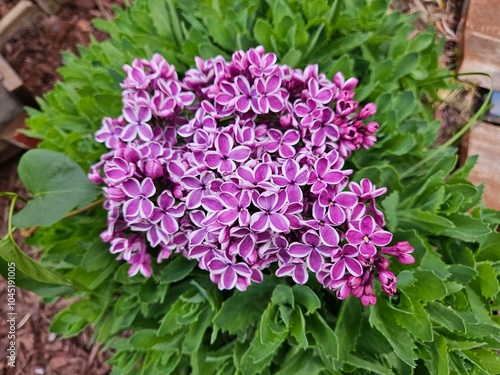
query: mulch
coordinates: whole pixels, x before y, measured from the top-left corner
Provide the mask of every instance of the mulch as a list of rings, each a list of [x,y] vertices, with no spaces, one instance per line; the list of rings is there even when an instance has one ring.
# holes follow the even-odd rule
[[[71,302],[62,300],[54,304],[46,304],[35,294],[20,289],[16,290],[17,328],[17,366],[14,370],[6,368],[7,326],[5,309],[7,305],[7,286],[3,278],[0,282],[0,374],[11,375],[33,374],[48,375],[100,375],[109,374],[110,368],[105,363],[109,355],[100,351],[100,347],[92,341],[92,332],[89,328],[77,337],[69,339],[62,339],[49,332],[50,323],[55,314]],[[125,0],[74,0],[61,8],[56,15],[47,15],[34,27],[22,30],[4,45],[1,52],[24,81],[26,88],[35,96],[40,96],[53,88],[55,82],[60,78],[56,69],[62,62],[60,51],[68,50],[77,53],[77,45],[88,45],[91,34],[99,41],[106,39],[107,35],[95,29],[90,21],[94,18],[111,18],[113,5],[123,6]],[[407,13],[419,12],[417,27],[421,29],[427,24],[434,24],[439,33],[445,38],[445,50],[441,58],[441,65],[454,67],[456,63],[457,28],[461,20],[463,0],[394,0],[392,7]],[[436,116],[442,119],[441,138],[446,138],[470,116],[470,107],[463,107],[464,97],[472,102],[477,101],[477,96],[473,90],[463,94],[444,93],[449,103],[438,108]],[[12,191],[26,197],[27,193],[18,178],[17,173],[19,157],[15,157],[0,165],[0,191]],[[5,236],[9,205],[9,200],[0,197],[0,236]],[[0,0],[0,18],[4,16],[19,0]],[[36,258],[36,250],[22,246],[27,253]],[[22,243],[22,239],[18,238],[18,243]]]
[[[54,315],[71,303],[67,300],[61,300],[54,304],[46,304],[36,294],[16,288],[16,329],[17,349],[16,368],[7,368],[8,324],[6,320],[7,296],[7,283],[0,277],[0,374],[11,375],[98,375],[110,374],[110,367],[105,363],[110,353],[101,353],[101,346],[93,341],[91,328],[71,339],[63,339],[48,331]],[[62,64],[61,51],[70,51],[77,53],[77,45],[88,45],[92,34],[99,42],[107,38],[106,34],[95,29],[91,23],[92,18],[112,19],[112,6],[124,6],[124,0],[74,0],[64,6],[54,15],[45,15],[36,26],[21,30],[3,46],[1,53],[22,79],[26,87],[33,96],[40,96],[52,89],[55,83],[60,77],[56,69]],[[17,172],[19,155],[0,165],[0,191],[11,191],[27,198],[28,195],[18,177]],[[0,236],[5,236],[10,201],[6,198],[0,198]],[[0,18],[6,15],[19,0],[0,0]],[[22,243],[22,238],[15,232],[16,239],[25,252],[36,259],[38,256],[35,249],[30,248]]]

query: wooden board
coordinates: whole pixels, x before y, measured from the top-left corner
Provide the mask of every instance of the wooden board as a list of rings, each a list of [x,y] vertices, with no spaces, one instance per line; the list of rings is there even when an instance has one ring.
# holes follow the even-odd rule
[[[40,18],[43,14],[37,6],[30,1],[26,0],[21,0],[15,7],[11,9],[7,15],[0,20],[0,48],[15,34],[21,29],[34,25]]]
[[[467,156],[478,155],[478,160],[471,172],[468,179],[475,185],[485,184],[485,192],[483,198],[483,202],[487,207],[500,210],[500,126],[490,124],[483,122],[476,123],[463,143],[462,152],[463,156]]]
[[[460,52],[459,73],[481,72],[489,74],[493,79],[493,86],[496,91],[500,91],[500,0],[471,0],[464,2],[467,4],[464,21],[459,31],[459,46]],[[489,89],[492,86],[488,77],[478,75],[460,76],[461,80],[468,81]]]

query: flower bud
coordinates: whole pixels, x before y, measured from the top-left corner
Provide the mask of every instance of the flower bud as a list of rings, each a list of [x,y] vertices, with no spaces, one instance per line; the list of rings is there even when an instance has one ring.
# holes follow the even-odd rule
[[[160,161],[155,159],[151,159],[146,162],[145,169],[145,174],[149,177],[153,179],[160,177],[163,175],[163,167]]]

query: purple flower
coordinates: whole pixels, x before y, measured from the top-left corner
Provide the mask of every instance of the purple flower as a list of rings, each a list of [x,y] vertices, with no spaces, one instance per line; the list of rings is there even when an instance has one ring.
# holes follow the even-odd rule
[[[307,266],[314,272],[318,272],[324,262],[324,257],[329,256],[332,250],[331,246],[324,245],[315,231],[307,231],[302,237],[302,243],[295,242],[290,245],[289,252],[293,257],[304,258],[306,259]]]
[[[186,209],[194,209],[199,207],[201,203],[201,199],[206,195],[209,190],[211,182],[214,181],[215,177],[214,174],[208,171],[203,171],[200,175],[199,179],[193,176],[189,176],[181,177],[180,183],[186,190],[190,190],[186,198]]]
[[[298,131],[292,129],[285,132],[285,134],[278,130],[274,129],[269,129],[268,134],[270,141],[265,144],[264,148],[269,152],[274,152],[278,151],[280,156],[284,158],[291,158],[296,155],[296,151],[293,146],[297,144],[300,139],[300,135]]]
[[[250,222],[250,214],[247,208],[251,202],[250,194],[247,192],[243,192],[239,195],[238,199],[234,196],[230,194],[222,192],[219,196],[222,203],[225,207],[217,216],[217,220],[221,223],[228,226],[234,223],[238,218],[239,226],[247,226]]]
[[[114,157],[113,159],[104,164],[104,172],[108,180],[112,186],[117,185],[130,178],[134,176],[136,172],[136,165],[118,157]]]
[[[215,169],[215,168],[221,173],[225,173],[233,171],[236,167],[235,161],[238,162],[244,162],[249,156],[251,152],[250,148],[246,146],[237,146],[233,148],[234,144],[233,138],[227,134],[223,133],[220,133],[215,140],[215,147],[216,151],[207,151],[204,159],[206,163],[210,168]]]
[[[328,207],[328,217],[331,223],[336,226],[340,225],[345,222],[347,217],[345,211],[345,209],[354,207],[358,202],[358,199],[356,195],[352,193],[346,192],[335,193],[335,189],[328,187],[320,193],[318,200],[319,204],[324,207]]]
[[[281,168],[282,176],[276,175],[272,176],[272,180],[277,186],[284,187],[287,194],[288,200],[291,202],[301,202],[303,198],[303,193],[300,186],[306,185],[309,174],[309,170],[306,165],[301,168],[297,161],[291,159],[287,159],[283,164]]]
[[[267,76],[273,74],[277,70],[277,66],[275,65],[277,58],[275,54],[271,53],[264,54],[263,48],[258,47],[255,49],[250,49],[247,54],[249,65],[249,70],[254,76],[258,77],[263,76]]]
[[[99,142],[103,142],[107,147],[112,149],[117,147],[119,143],[119,139],[122,132],[122,127],[124,126],[120,122],[106,116],[102,121],[102,125],[100,129],[95,133],[95,139]]]
[[[318,195],[330,184],[338,184],[343,180],[345,176],[343,172],[339,170],[331,169],[331,164],[328,159],[324,158],[320,158],[315,162],[314,167],[309,174],[308,183],[312,184],[311,191],[313,194]]]
[[[398,242],[395,246],[387,247],[383,247],[381,250],[382,253],[390,255],[396,257],[399,262],[403,264],[411,264],[415,262],[415,258],[409,254],[413,252],[414,248],[410,245],[408,241],[404,241],[402,242]]]
[[[152,116],[152,111],[147,107],[141,106],[137,106],[133,108],[124,107],[123,111],[123,115],[128,124],[123,128],[120,136],[123,141],[129,142],[135,140],[138,135],[141,140],[146,141],[152,140],[153,136],[153,132],[151,126],[147,122],[151,120]]]
[[[123,206],[123,212],[127,221],[133,222],[142,218],[147,219],[151,217],[155,205],[148,199],[156,193],[156,188],[151,178],[146,178],[141,182],[134,178],[131,178],[123,183],[123,190],[127,196],[132,199],[127,200]]]
[[[347,244],[342,247],[343,248],[337,247],[333,252],[332,258],[333,266],[331,269],[331,276],[333,280],[337,280],[342,278],[347,273],[354,276],[362,276],[363,270],[361,263],[356,259],[359,253],[357,248],[354,245]]]
[[[232,263],[224,259],[214,258],[208,264],[208,268],[213,278],[217,283],[220,290],[237,288],[242,291],[244,291],[250,283],[249,280],[252,274],[251,270],[246,263],[241,262],[239,263]]]
[[[259,78],[254,82],[256,95],[252,97],[251,101],[252,109],[259,114],[266,114],[270,112],[279,112],[283,107],[282,99],[279,92],[281,85],[281,77],[273,75],[266,78]]]
[[[129,274],[151,276],[151,257],[154,251],[158,264],[175,254],[197,261],[200,269],[208,271],[211,279],[221,289],[245,289],[252,283],[262,282],[264,269],[275,266],[277,277],[291,276],[295,283],[305,284],[309,277],[308,270],[314,272],[317,280],[341,299],[354,295],[365,305],[376,303],[373,281],[377,276],[385,293],[392,295],[396,289],[396,279],[389,269],[388,254],[405,264],[413,263],[412,248],[406,241],[387,247],[393,235],[384,230],[384,213],[376,206],[376,198],[385,192],[386,188],[376,188],[367,178],[358,183],[348,181],[353,171],[344,169],[344,159],[357,149],[371,147],[376,140],[377,123],[366,120],[377,111],[372,102],[359,109],[355,96],[356,79],[346,79],[338,72],[331,81],[313,64],[302,70],[276,65],[277,56],[259,47],[246,51],[236,51],[229,62],[220,56],[206,60],[195,58],[196,68],[188,70],[181,81],[174,67],[157,53],[150,60],[136,59],[124,68],[127,75],[122,85],[122,114],[118,119],[105,118],[95,137],[109,149],[90,170],[89,177],[95,184],[103,184],[108,228],[99,236],[110,245],[110,251],[131,264]]]
[[[331,225],[333,224],[330,220],[326,213],[325,207],[321,206],[317,200],[313,205],[312,214],[314,219],[304,221],[305,224],[314,229],[319,231],[321,239],[326,245],[334,247],[338,245],[340,237],[336,229]]]
[[[392,233],[383,230],[379,230],[376,226],[375,220],[370,216],[364,216],[359,223],[359,228],[351,228],[346,233],[346,237],[350,244],[358,246],[360,254],[367,258],[373,257],[377,252],[376,246],[386,246],[392,239]]]
[[[377,189],[375,185],[368,179],[364,177],[359,184],[355,182],[351,182],[349,185],[349,189],[355,194],[363,201],[375,198],[386,193],[387,189],[384,187]]]
[[[298,284],[304,284],[308,282],[309,277],[306,264],[300,259],[295,258],[289,263],[280,266],[276,272],[277,277],[291,276],[294,282]]]
[[[128,274],[130,277],[134,276],[139,272],[145,277],[149,278],[152,274],[151,263],[151,256],[145,251],[140,251],[142,252],[132,255],[129,262],[133,265],[129,268]]]
[[[333,94],[331,89],[324,87],[320,88],[318,81],[314,79],[309,79],[308,84],[308,89],[303,91],[304,96],[313,100],[322,105],[329,104],[333,98]]]
[[[259,196],[254,203],[260,210],[252,215],[251,218],[250,227],[254,230],[261,232],[266,230],[269,228],[276,232],[288,232],[290,223],[286,216],[278,212],[281,210],[285,203],[287,195],[285,191],[281,191],[278,193],[269,193]]]
[[[158,206],[154,208],[154,212],[151,218],[152,221],[159,222],[161,223],[161,228],[167,233],[173,234],[179,230],[178,218],[183,217],[186,206],[182,203],[174,206],[175,200],[170,191],[163,191],[160,195],[157,200]]]

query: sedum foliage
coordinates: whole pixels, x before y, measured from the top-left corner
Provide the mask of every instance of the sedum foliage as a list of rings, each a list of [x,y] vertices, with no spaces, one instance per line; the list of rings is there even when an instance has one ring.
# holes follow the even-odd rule
[[[433,145],[439,126],[428,103],[439,89],[448,86],[449,72],[437,67],[442,45],[431,28],[411,38],[413,17],[388,10],[389,0],[239,0],[135,0],[133,5],[116,11],[115,21],[95,21],[96,26],[112,35],[110,40],[80,49],[80,57],[65,53],[65,66],[60,69],[63,80],[40,101],[41,111],[31,110],[30,134],[43,140],[40,147],[64,153],[86,170],[105,150],[92,139],[104,116],[119,116],[121,108],[119,83],[125,78],[121,66],[136,57],[148,58],[158,51],[182,73],[194,64],[194,57],[230,56],[233,51],[260,45],[278,54],[279,62],[299,68],[315,62],[330,77],[337,71],[360,78],[356,99],[376,102],[378,110],[375,120],[381,124],[376,145],[368,151],[358,151],[350,158],[357,182],[365,176],[392,192],[381,202],[390,229],[395,235],[395,241],[408,239],[415,249],[416,264],[408,266],[394,264],[399,291],[392,299],[379,292],[377,305],[365,308],[353,297],[341,302],[313,280],[306,286],[290,286],[283,280],[267,275],[263,284],[251,286],[247,292],[220,292],[193,263],[181,257],[170,261],[150,279],[127,277],[127,265],[116,262],[98,236],[106,224],[104,212],[99,208],[39,229],[30,241],[45,250],[43,263],[70,281],[79,300],[56,315],[50,330],[66,337],[73,336],[92,324],[96,339],[112,351],[112,374],[340,374],[500,374],[500,325],[495,311],[499,310],[500,234],[495,230],[500,222],[500,213],[481,207],[481,191],[466,180],[475,160],[471,159],[457,170],[457,149],[449,144],[437,147]],[[24,286],[52,299],[56,293],[43,283],[28,283]],[[56,290],[68,294],[67,287]]]

